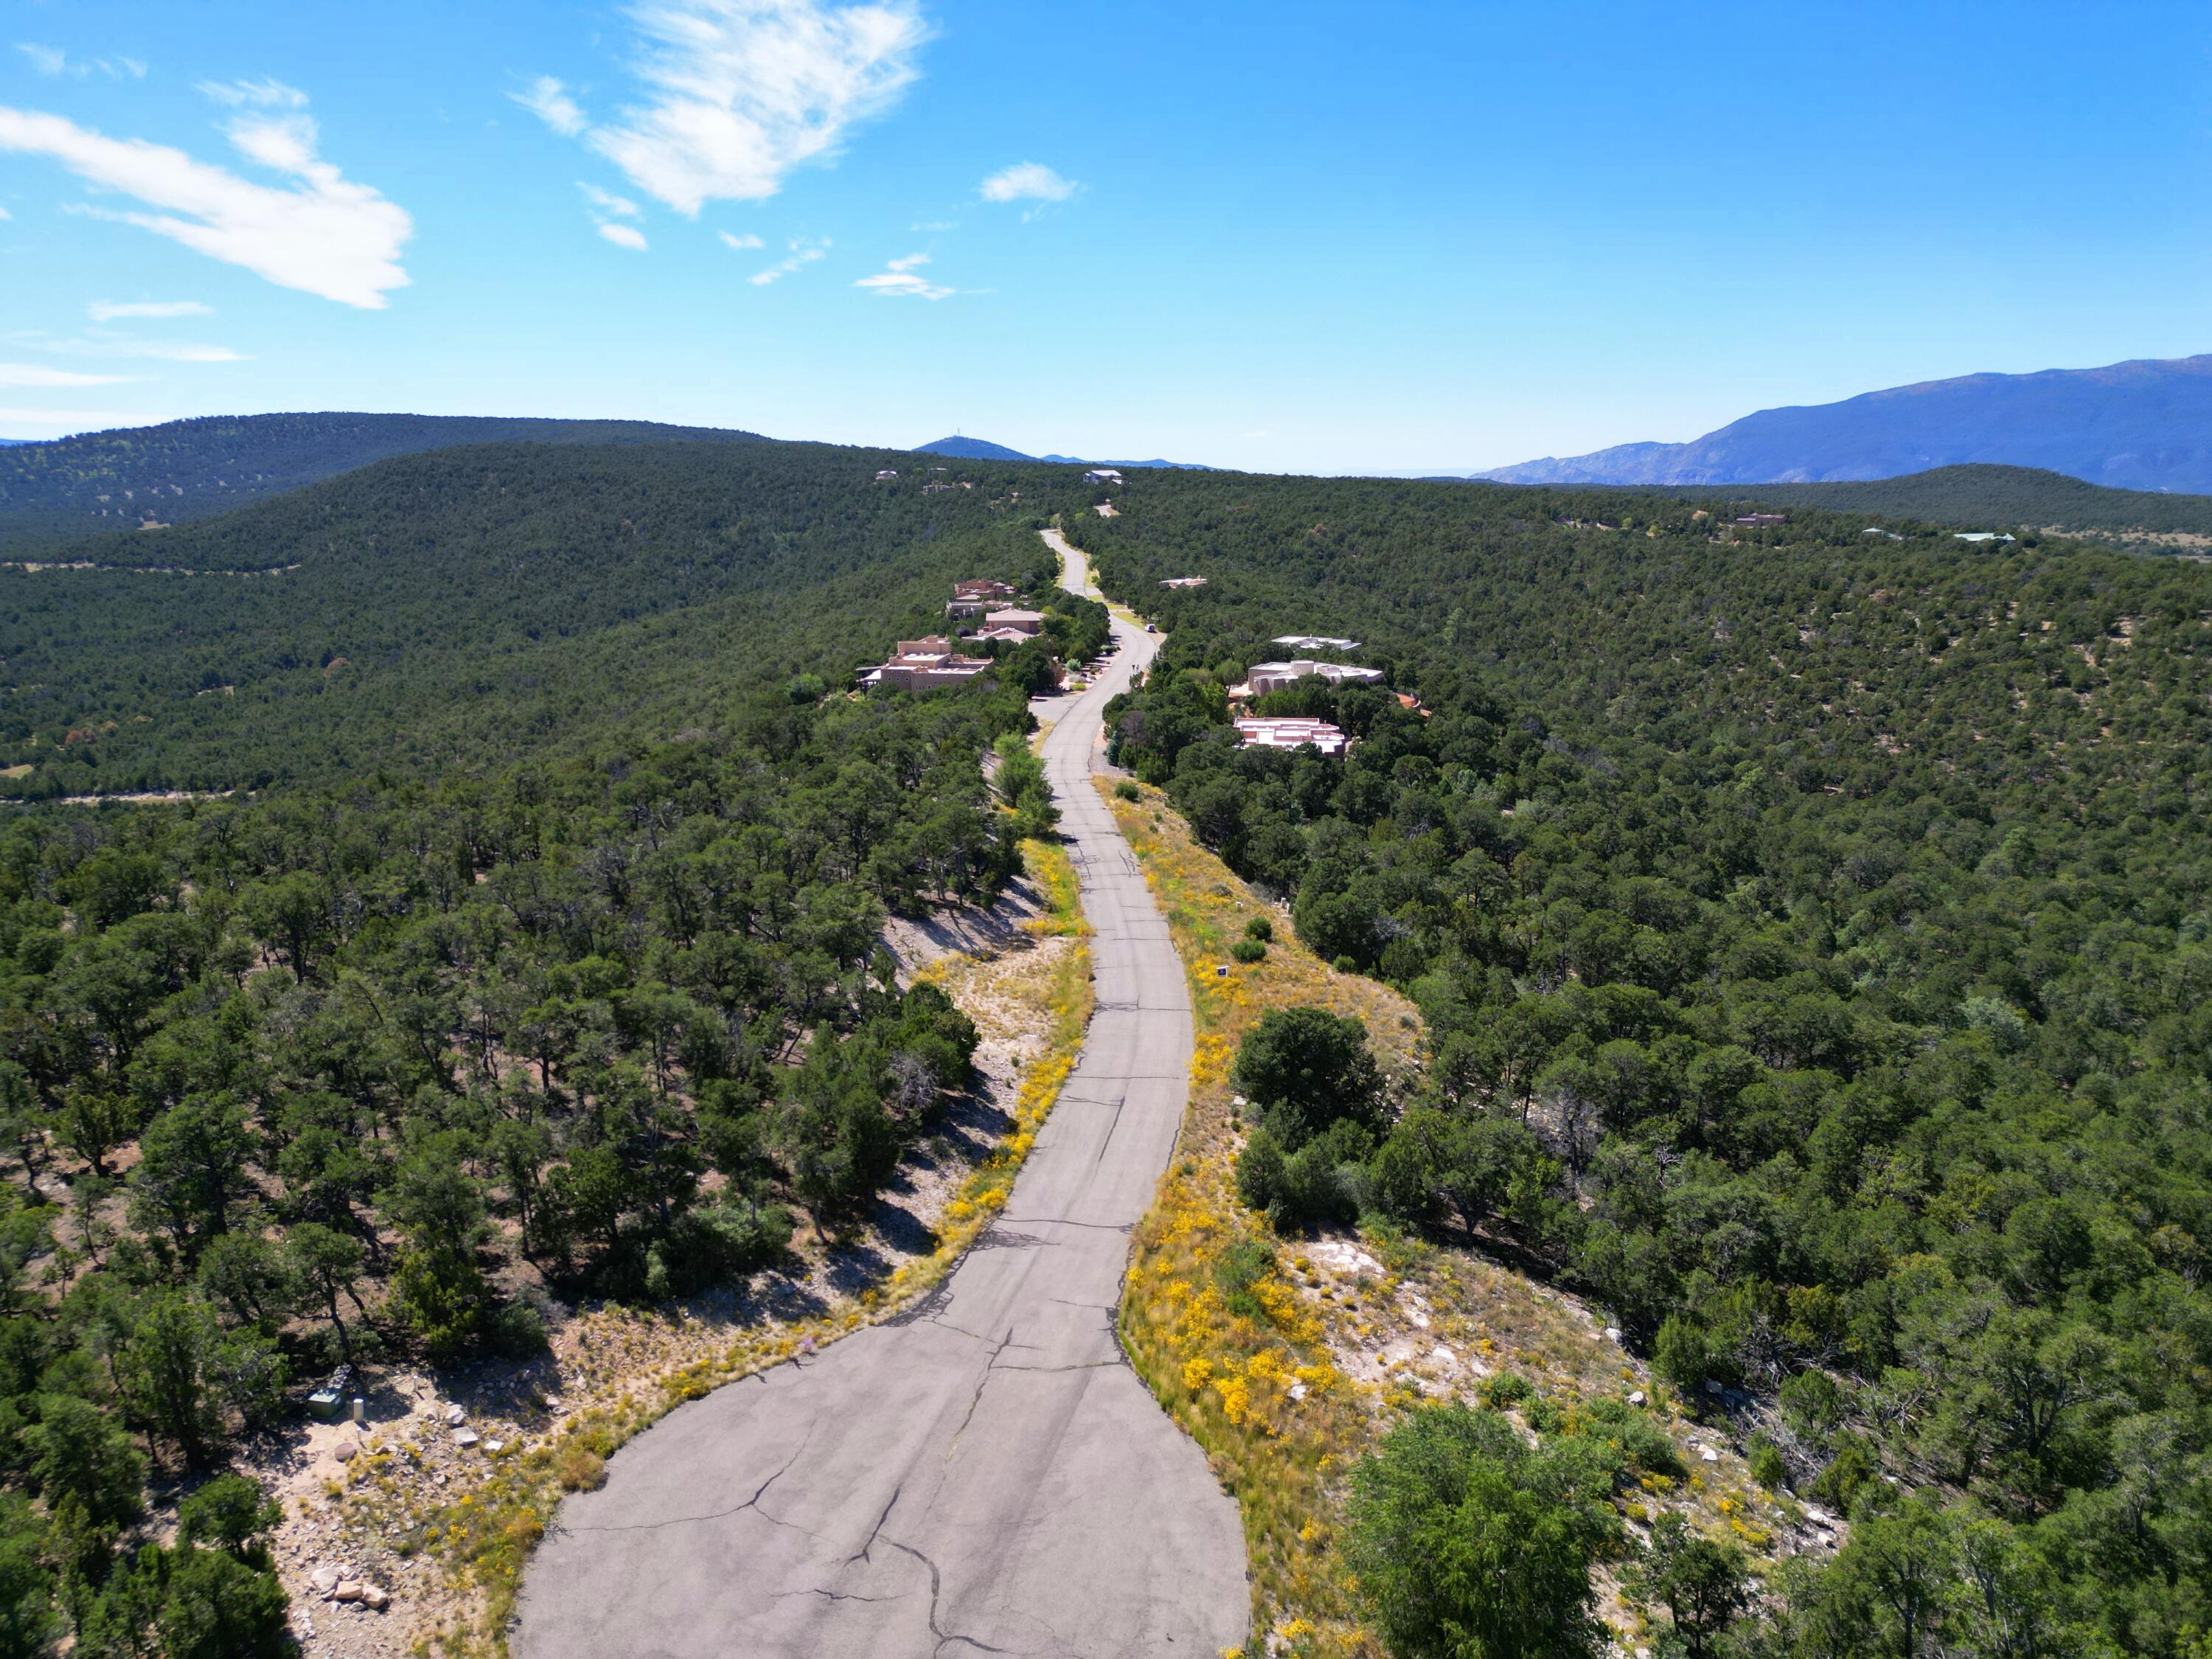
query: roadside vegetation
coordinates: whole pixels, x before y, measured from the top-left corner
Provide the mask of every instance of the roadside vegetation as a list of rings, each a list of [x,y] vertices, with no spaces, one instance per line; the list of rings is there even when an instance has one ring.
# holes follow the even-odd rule
[[[2212,1059],[2200,1031],[2212,574],[2069,544],[1861,538],[1863,522],[1805,511],[1786,524],[1736,527],[1696,504],[1653,495],[1175,475],[1129,481],[1113,517],[1065,514],[1111,592],[1159,616],[1170,636],[1146,685],[1112,713],[1115,757],[1153,785],[1319,957],[1395,988],[1421,1011],[1427,1055],[1383,1112],[1260,1113],[1237,1196],[1226,1168],[1187,1201],[1212,1229],[1325,1243],[1350,1225],[1513,1265],[1602,1310],[1649,1400],[1689,1411],[1758,1477],[1753,1532],[1795,1527],[1793,1547],[1704,1635],[1689,1601],[1673,1615],[1657,1517],[1589,1553],[1595,1596],[1630,1589],[1658,1642],[1778,1655],[2142,1653],[2197,1659],[2212,1625],[2212,1306],[2203,1280],[2212,1223]],[[1333,718],[1359,739],[1345,761],[1237,748],[1225,691],[1286,632],[1355,636],[1382,688],[1301,684],[1255,710]],[[1759,1555],[1729,1514],[1685,1518],[1699,1537]],[[1505,1651],[1497,1645],[1441,1645],[1389,1620],[1399,1653]],[[1229,962],[1243,921],[1204,947]],[[1580,1651],[1569,1620],[1547,1651]],[[1483,1446],[1480,1428],[1424,1443]]]

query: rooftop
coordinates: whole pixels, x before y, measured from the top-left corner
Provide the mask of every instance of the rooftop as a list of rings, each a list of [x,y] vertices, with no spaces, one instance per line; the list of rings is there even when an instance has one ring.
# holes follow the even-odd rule
[[[1346,747],[1346,735],[1336,725],[1318,720],[1290,718],[1244,718],[1234,721],[1243,746],[1292,750],[1310,744],[1324,755],[1340,754]]]

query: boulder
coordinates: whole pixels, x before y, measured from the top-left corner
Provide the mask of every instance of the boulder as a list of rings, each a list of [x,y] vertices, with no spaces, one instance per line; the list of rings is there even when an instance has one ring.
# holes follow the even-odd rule
[[[363,1599],[368,1587],[357,1580],[343,1580],[337,1583],[330,1594],[329,1599],[337,1602],[357,1602]]]
[[[363,1603],[374,1610],[380,1612],[389,1607],[392,1599],[388,1592],[380,1586],[370,1584],[363,1588],[361,1598]]]
[[[341,1576],[337,1567],[323,1565],[316,1567],[309,1576],[309,1583],[319,1595],[327,1595],[338,1585]]]

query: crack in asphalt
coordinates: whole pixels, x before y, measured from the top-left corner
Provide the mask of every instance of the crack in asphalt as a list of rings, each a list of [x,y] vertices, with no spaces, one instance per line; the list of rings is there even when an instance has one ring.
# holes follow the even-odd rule
[[[902,1492],[903,1483],[902,1481],[895,1489],[859,1550],[847,1558],[844,1565],[848,1566],[857,1561],[870,1559],[873,1544]]]
[[[937,1639],[933,1652],[941,1652],[948,1644],[959,1644],[985,1653],[1010,1654],[1012,1650],[993,1646],[976,1638],[955,1632],[946,1632],[938,1622],[941,1592],[941,1576],[935,1561],[920,1551],[895,1539],[885,1539],[886,1543],[920,1561],[929,1571],[931,1602],[927,1616],[930,1632]]]
[[[1091,1223],[1051,1218],[1002,1218],[1010,1225],[1061,1225],[1127,1234],[1132,1231],[1134,1223],[1114,1224]]]
[[[967,1409],[947,1448],[945,1460],[949,1462],[957,1451],[959,1443],[979,1406],[983,1391],[996,1366],[997,1358],[1012,1342],[1012,1329],[1010,1325],[1006,1334],[994,1346],[978,1377]]]
[[[783,1464],[770,1474],[745,1502],[720,1510],[702,1515],[672,1517],[659,1521],[618,1525],[586,1525],[562,1528],[571,1533],[617,1533],[655,1530],[675,1526],[699,1523],[725,1519],[750,1509],[775,1524],[805,1532],[809,1530],[778,1517],[758,1507],[766,1492],[793,1466],[811,1442],[814,1426],[810,1425],[807,1433]]]

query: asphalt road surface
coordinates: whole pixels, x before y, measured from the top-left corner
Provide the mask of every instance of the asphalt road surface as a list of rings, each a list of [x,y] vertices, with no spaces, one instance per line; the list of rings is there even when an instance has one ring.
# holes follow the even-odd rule
[[[514,1651],[523,1659],[898,1659],[975,1653],[1209,1659],[1246,1639],[1249,1598],[1239,1517],[1191,1443],[1125,1363],[1113,1329],[1131,1231],[1173,1152],[1183,1109],[1193,1036],[1187,988],[1169,936],[1129,851],[1090,781],[1105,702],[1157,649],[1157,638],[1118,623],[1115,662],[1080,696],[1054,700],[1043,752],[1091,922],[1097,1006],[1084,1051],[995,1224],[922,1309],[680,1407],[614,1456],[603,1489],[568,1499],[526,1573]]]

